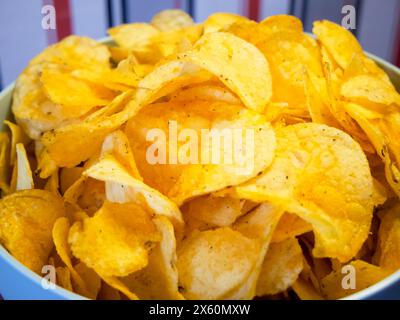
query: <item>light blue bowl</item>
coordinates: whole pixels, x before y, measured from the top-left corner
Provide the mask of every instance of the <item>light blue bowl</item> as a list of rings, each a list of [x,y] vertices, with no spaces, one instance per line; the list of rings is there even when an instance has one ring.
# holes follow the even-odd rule
[[[21,264],[0,245],[0,293],[4,299],[45,300],[82,300],[86,298],[68,291],[58,286],[54,289],[45,289],[42,285],[42,278]],[[400,270],[376,284],[364,290],[345,298],[347,300],[395,299],[400,301]],[[10,110],[12,95],[14,85],[13,83],[0,93],[0,122],[3,123],[3,120],[12,118]],[[397,89],[400,90],[400,69],[373,55],[367,54],[374,60],[387,72]],[[107,38],[101,42],[110,42]],[[5,130],[3,125],[2,130]]]

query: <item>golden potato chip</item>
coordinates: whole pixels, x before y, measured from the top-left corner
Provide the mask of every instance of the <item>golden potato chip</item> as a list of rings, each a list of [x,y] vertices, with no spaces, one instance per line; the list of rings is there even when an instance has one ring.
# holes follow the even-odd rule
[[[180,291],[186,299],[218,299],[242,283],[252,271],[258,257],[260,246],[255,240],[249,239],[239,233],[227,227],[201,232],[194,232],[179,245],[178,250],[178,260],[177,265],[179,277]]]
[[[343,132],[327,126],[312,123],[287,126],[277,131],[277,150],[274,162],[263,174],[244,184],[235,188],[238,197],[260,202],[267,201],[281,205],[288,212],[298,215],[313,226],[313,230],[316,238],[313,253],[314,257],[333,257],[345,262],[355,256],[368,235],[372,217],[374,188],[372,178],[367,160],[359,145]]]
[[[232,24],[236,22],[242,22],[249,21],[248,19],[242,16],[236,14],[230,13],[217,12],[209,16],[208,17],[204,22],[204,33],[206,34],[211,32],[215,32],[222,31],[227,27]]]
[[[207,70],[215,75],[229,88],[240,97],[246,107],[259,112],[263,110],[270,100],[272,93],[272,81],[268,63],[264,56],[254,46],[231,34],[220,32],[205,34],[196,44],[193,50],[182,54],[180,58],[193,63]],[[247,61],[247,65],[243,65],[243,61]]]
[[[170,9],[161,11],[152,17],[151,24],[161,31],[172,31],[182,29],[182,28],[194,25],[194,22],[190,15],[183,11],[178,9]]]
[[[58,129],[58,130],[46,132],[41,139],[51,159],[58,165],[64,167],[72,167],[87,159],[98,151],[106,135],[119,127],[130,118],[134,116],[142,107],[188,84],[192,84],[206,81],[210,78],[210,74],[201,70],[197,67],[182,61],[173,61],[159,67],[149,74],[142,80],[138,84],[139,89],[135,94],[134,98],[131,97],[131,92],[126,92],[116,97],[110,105],[105,107],[105,112],[101,108],[98,114],[82,123],[71,124]]]
[[[70,248],[68,244],[68,234],[70,229],[70,225],[69,221],[66,217],[58,218],[53,227],[52,232],[53,241],[57,252],[62,261],[68,269],[74,283],[74,288],[76,292],[80,294],[90,298],[95,298],[90,293],[85,282],[78,272],[75,269],[72,263],[72,254]]]
[[[184,299],[178,290],[178,274],[176,264],[177,257],[176,254],[176,247],[174,229],[172,225],[166,217],[160,216],[153,220],[161,235],[161,240],[152,250],[149,255],[149,261],[147,266],[143,269],[133,273],[126,277],[120,280],[133,292],[141,299],[147,300],[152,299],[165,299],[169,300]]]
[[[292,288],[298,297],[302,300],[323,300],[323,298],[315,289],[310,283],[301,278],[298,278],[294,284],[293,283]]]
[[[389,210],[384,212],[381,216],[381,221],[378,234],[378,245],[377,252],[379,252],[379,258],[378,263],[380,267],[393,271],[400,269],[400,205],[396,205]]]
[[[70,272],[68,268],[64,267],[57,267],[56,270],[56,281],[58,286],[60,286],[65,289],[71,291],[73,291],[72,285]]]
[[[282,215],[282,216],[273,234],[271,242],[273,243],[277,242],[281,242],[290,238],[292,238],[307,232],[312,231],[312,225],[302,219],[296,215],[290,213],[286,213]]]
[[[146,266],[148,262],[148,250],[154,242],[159,241],[159,235],[153,223],[152,223],[150,214],[134,203],[117,204],[106,201],[101,209],[91,218],[86,219],[81,222],[75,222],[69,231],[68,242],[70,244],[73,255],[78,258],[90,268],[94,269],[101,277],[106,276],[125,276]]]
[[[0,135],[0,188],[4,194],[9,192],[9,174],[10,156],[9,158],[10,150],[10,140],[6,132],[1,132]]]
[[[60,195],[59,188],[59,175],[58,170],[52,174],[46,183],[44,187],[44,189],[49,191],[57,195]]]
[[[138,194],[142,195],[148,207],[157,215],[164,215],[172,220],[171,221],[179,230],[182,226],[183,220],[178,207],[166,197],[156,190],[130,175],[128,171],[111,155],[106,155],[98,162],[86,170],[83,174],[86,176],[102,181],[106,182],[106,195],[108,200],[114,202],[125,203],[132,201],[138,200],[137,196]],[[107,188],[107,183],[112,183],[112,185]]]
[[[180,90],[176,92],[171,95],[171,101],[185,101],[187,102],[195,100],[215,101],[219,101],[224,102],[231,104],[240,104],[240,100],[230,91],[226,88],[221,86],[213,85],[208,85],[204,84],[204,85],[193,86],[186,89]]]
[[[11,166],[15,163],[16,157],[16,146],[19,142],[25,145],[28,143],[29,139],[21,128],[21,127],[5,119],[4,124],[6,124],[10,130],[11,134],[11,140],[10,161]]]
[[[256,296],[272,295],[280,293],[286,290],[294,284],[303,268],[303,257],[302,250],[296,238],[289,238],[281,242],[279,242],[270,244],[261,268],[260,275],[257,282]]]
[[[274,131],[264,117],[240,105],[231,105],[221,102],[193,101],[189,110],[184,103],[158,103],[143,109],[127,123],[125,131],[131,144],[139,170],[146,183],[165,194],[179,205],[190,198],[222,189],[245,181],[254,176],[267,167],[273,159],[275,144]],[[152,141],[148,140],[148,135],[153,135]],[[177,138],[170,139],[171,135]],[[178,142],[178,133],[180,137]]]
[[[85,168],[81,167],[74,167],[72,168],[62,168],[60,171],[60,178],[59,176],[60,184],[60,189],[62,194],[63,194],[80,178]]]
[[[325,298],[330,299],[339,299],[355,293],[367,288],[386,277],[390,274],[390,272],[361,260],[355,260],[340,270],[334,271],[322,280],[321,288]]]
[[[228,293],[228,294],[223,297],[230,300],[235,299],[252,299],[256,294],[257,283],[262,267],[263,262],[271,241],[274,230],[283,212],[281,208],[267,203],[263,203],[258,207],[247,215],[238,220],[233,227],[238,231],[247,237],[257,241],[260,245],[260,249],[253,269],[244,282]]]
[[[44,67],[41,72],[40,80],[43,86],[44,92],[52,102],[61,106],[60,111],[64,118],[76,118],[85,114],[95,107],[106,105],[111,102],[116,94],[112,91],[99,85],[82,80],[75,77],[69,73],[54,67]]]
[[[35,190],[22,190],[6,196],[0,200],[0,241],[5,248],[17,259],[23,264],[35,272],[40,273],[43,265],[47,262],[50,253],[53,247],[52,236],[52,231],[53,225],[58,218],[65,215],[62,201],[58,197],[47,191],[34,189]]]
[[[123,165],[126,169],[134,178],[142,181],[143,180],[137,168],[135,160],[130,146],[129,141],[125,134],[120,130],[118,130],[113,132],[106,136],[102,145],[101,155],[109,153],[113,155],[119,163]]]
[[[17,174],[16,191],[28,189],[32,189],[34,188],[34,184],[33,180],[32,173],[24,145],[22,143],[18,143],[16,146],[17,163]]]
[[[83,280],[85,284],[87,292],[88,292],[88,297],[92,299],[96,299],[101,287],[101,279],[96,273],[93,269],[88,268],[84,263],[80,262],[78,264],[74,266],[74,268],[79,275]]]
[[[121,300],[121,298],[120,294],[118,290],[112,287],[105,282],[104,281],[101,283],[101,287],[97,297],[98,300]]]
[[[230,197],[216,197],[212,195],[201,196],[192,200],[187,203],[187,210],[184,217],[188,224],[190,224],[192,219],[199,220],[212,227],[219,227],[230,226],[242,214],[241,207],[241,200]]]
[[[313,32],[317,38],[332,56],[341,68],[344,69],[348,66],[352,59],[355,54],[363,54],[362,49],[357,40],[351,32],[334,23],[327,20],[323,20],[314,22],[313,28]]]
[[[112,276],[108,276],[100,275],[103,280],[104,281],[111,287],[117,290],[122,293],[131,300],[138,300],[139,298],[133,293],[116,277]]]
[[[301,20],[294,16],[288,15],[273,15],[275,16],[270,16],[260,22],[260,24],[269,27],[273,31],[281,31],[283,30],[289,32],[302,32],[303,28]]]
[[[344,98],[357,103],[369,102],[375,104],[379,104],[374,106],[379,112],[384,113],[397,110],[400,106],[400,97],[393,85],[375,77],[368,75],[359,75],[351,78],[342,84],[340,93]]]

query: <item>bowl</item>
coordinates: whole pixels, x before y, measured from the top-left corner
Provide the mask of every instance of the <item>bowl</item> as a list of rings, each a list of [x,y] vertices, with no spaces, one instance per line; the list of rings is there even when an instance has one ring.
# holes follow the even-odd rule
[[[87,299],[82,296],[73,293],[60,287],[46,289],[42,284],[42,278],[21,264],[0,245],[0,293],[4,299],[49,300],[82,300]],[[352,295],[345,297],[344,300],[364,300],[387,299],[400,299],[400,269],[398,271],[372,286]],[[3,90],[0,94],[0,123],[2,124],[4,119],[12,119],[11,109],[12,95],[14,83]],[[374,55],[367,53],[367,55],[375,61],[388,74],[398,91],[400,91],[400,69]],[[99,41],[103,43],[111,43],[108,37]],[[5,130],[4,124],[0,129]]]

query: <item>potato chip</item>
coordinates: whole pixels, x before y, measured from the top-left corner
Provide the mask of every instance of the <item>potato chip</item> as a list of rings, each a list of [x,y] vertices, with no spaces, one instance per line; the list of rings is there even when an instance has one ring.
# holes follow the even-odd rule
[[[139,298],[126,287],[117,277],[100,275],[103,280],[104,281],[111,287],[121,292],[122,293],[131,300],[138,300]]]
[[[40,273],[42,267],[47,261],[53,247],[52,236],[51,232],[56,219],[65,215],[63,203],[58,197],[47,191],[46,190],[22,190],[6,196],[0,200],[0,241],[5,248],[17,259],[23,264],[35,272]]]
[[[357,103],[368,102],[379,105],[374,106],[379,112],[384,113],[397,110],[400,106],[400,96],[391,83],[387,83],[375,77],[368,75],[359,75],[348,80],[342,84],[340,93],[344,98]]]
[[[196,44],[192,51],[182,54],[179,58],[192,62],[216,75],[224,84],[240,97],[246,107],[259,112],[263,110],[270,100],[272,93],[272,82],[268,63],[261,53],[252,45],[228,33],[217,32],[204,35]],[[244,66],[242,62],[245,60],[249,62]]]
[[[92,299],[96,299],[101,287],[101,281],[100,277],[96,274],[94,270],[87,267],[84,263],[80,262],[78,264],[74,266],[74,268],[79,275],[83,280],[85,284],[87,292],[88,292],[88,297]]]
[[[44,187],[44,189],[49,191],[57,195],[60,195],[59,188],[59,175],[58,170],[52,174],[46,183]]]
[[[171,97],[171,101],[185,101],[187,102],[195,100],[215,101],[219,101],[224,102],[231,104],[240,104],[240,100],[230,91],[226,88],[221,86],[213,85],[207,85],[203,85],[193,86],[189,88],[177,91]]]
[[[17,176],[16,191],[29,189],[33,189],[34,188],[34,184],[32,176],[32,172],[30,166],[24,145],[22,143],[18,143],[16,146],[17,163]]]
[[[282,242],[286,240],[300,235],[308,232],[312,230],[312,226],[308,223],[296,215],[290,213],[286,213],[282,215],[282,216],[273,234],[271,242],[273,243],[278,242]]]
[[[179,205],[190,198],[219,190],[231,185],[235,185],[256,175],[271,163],[274,153],[275,143],[274,132],[263,116],[255,113],[239,105],[230,105],[220,102],[211,103],[204,101],[191,102],[190,109],[186,108],[185,103],[159,103],[143,109],[127,123],[125,132],[130,141],[139,170],[146,183],[165,194]],[[191,135],[175,141],[167,137],[176,134],[176,140],[184,129],[189,129]],[[155,129],[157,133],[150,142],[148,136]]]
[[[118,290],[112,287],[105,282],[104,281],[101,283],[101,287],[97,297],[98,300],[121,300],[121,298],[120,294]]]
[[[187,239],[183,240],[178,249],[178,260],[177,265],[179,277],[180,291],[186,299],[218,299],[242,283],[251,272],[257,260],[260,247],[257,241],[249,239],[239,233],[227,227],[201,232],[193,232]]]
[[[132,201],[138,200],[137,197],[138,194],[142,195],[148,207],[152,209],[155,214],[167,216],[179,230],[182,226],[183,221],[178,207],[166,197],[156,190],[130,175],[128,171],[120,164],[116,160],[112,155],[105,155],[102,159],[84,172],[84,175],[102,181],[106,182],[106,187],[107,199],[114,202],[125,203]],[[107,188],[107,183],[113,183],[114,188]]]
[[[159,241],[159,235],[154,225],[151,220],[150,214],[134,203],[117,204],[108,202],[105,202],[102,208],[91,218],[86,219],[81,222],[75,222],[69,232],[68,241],[71,247],[72,254],[78,258],[90,268],[94,269],[100,276],[125,276],[146,266],[148,262],[148,249],[155,242]]]
[[[237,218],[242,215],[241,206],[241,200],[230,197],[214,197],[213,194],[196,198],[187,203],[188,208],[184,216],[189,225],[192,219],[194,219],[202,221],[212,227],[223,227],[232,225]]]
[[[257,282],[261,272],[264,259],[269,247],[272,238],[273,232],[283,212],[281,208],[267,203],[263,203],[252,212],[238,220],[233,227],[238,231],[247,237],[255,240],[260,244],[260,249],[253,269],[246,280],[226,295],[225,294],[224,299],[252,299],[256,294]]]
[[[323,298],[315,289],[310,283],[301,278],[298,278],[294,284],[293,283],[292,288],[298,297],[302,300],[323,300]]]
[[[367,237],[372,217],[374,187],[367,159],[358,144],[341,131],[319,124],[310,123],[289,126],[277,131],[277,150],[275,159],[271,167],[259,176],[241,186],[235,188],[239,197],[261,202],[268,201],[282,205],[287,211],[298,215],[313,226],[316,242],[313,252],[314,257],[334,257],[346,262],[356,254]],[[319,182],[311,185],[310,181]],[[323,196],[329,193],[329,198]]]
[[[74,267],[72,263],[72,254],[70,248],[68,244],[68,233],[70,229],[70,225],[69,220],[65,217],[60,217],[54,224],[52,231],[52,235],[54,243],[57,253],[65,265],[68,269],[69,273],[72,278],[74,284],[74,288],[76,292],[80,294],[88,297],[93,299],[96,296],[91,295],[85,282],[81,276]]]
[[[121,279],[127,286],[134,293],[141,299],[147,300],[152,299],[165,299],[169,300],[184,299],[178,290],[178,274],[176,264],[177,259],[175,238],[173,226],[166,217],[160,216],[153,220],[157,227],[161,235],[161,240],[152,250],[149,255],[149,264],[143,269],[133,273],[127,277]]]
[[[396,205],[389,210],[384,212],[381,216],[381,221],[379,229],[378,238],[378,247],[377,252],[379,252],[378,261],[379,266],[388,270],[395,271],[400,269],[400,205]]]
[[[43,136],[41,140],[45,146],[50,157],[58,166],[72,167],[87,159],[98,151],[102,142],[107,134],[115,130],[130,118],[136,114],[142,107],[188,84],[203,82],[210,78],[209,74],[190,64],[182,61],[173,61],[159,67],[145,77],[138,85],[139,89],[132,100],[130,91],[117,96],[112,103],[106,107],[106,113],[101,110],[97,117],[93,117],[82,123],[73,124],[65,126],[57,130],[47,132]],[[122,106],[126,107],[122,110],[118,110]],[[114,113],[116,109],[121,112]]]
[[[289,238],[282,242],[272,243],[269,247],[260,271],[260,275],[258,279],[256,292],[257,296],[272,295],[280,293],[286,290],[294,284],[303,268],[303,254],[300,246],[295,238]]]
[[[334,23],[327,20],[323,20],[314,22],[313,28],[313,32],[317,38],[332,56],[341,68],[344,69],[348,66],[352,59],[355,54],[363,54],[362,49],[357,40],[351,32],[345,29]]]
[[[367,288],[386,277],[391,273],[388,271],[360,260],[356,260],[345,266],[347,268],[338,271],[334,271],[322,280],[321,286],[324,297],[328,299],[339,299],[355,293]]]
[[[62,194],[63,194],[79,179],[85,169],[82,167],[74,167],[72,168],[62,168],[60,171],[60,178],[59,176],[60,184],[60,189]]]
[[[70,272],[68,268],[64,267],[57,267],[56,270],[56,281],[58,286],[60,286],[65,289],[71,291],[73,291]]]
[[[15,164],[16,156],[16,146],[18,143],[22,143],[23,145],[27,145],[29,139],[21,128],[21,127],[5,119],[4,124],[6,124],[10,130],[11,134],[11,147],[9,160],[11,165]]]
[[[294,16],[286,15],[273,15],[275,16],[270,16],[260,22],[260,24],[269,27],[273,31],[281,31],[283,30],[289,32],[302,32],[303,28],[301,20]]]
[[[178,9],[170,9],[161,11],[152,17],[151,24],[161,31],[172,31],[181,29],[185,27],[191,26],[194,24],[193,20],[190,15],[183,11]]]
[[[0,188],[4,194],[9,192],[9,164],[10,159],[9,155],[10,151],[10,140],[7,134],[8,133],[4,132],[0,133]]]
[[[227,27],[232,24],[236,22],[242,22],[249,21],[248,19],[242,16],[231,13],[228,13],[218,12],[208,16],[208,17],[204,22],[204,33],[206,34],[211,32],[215,32],[222,31]]]

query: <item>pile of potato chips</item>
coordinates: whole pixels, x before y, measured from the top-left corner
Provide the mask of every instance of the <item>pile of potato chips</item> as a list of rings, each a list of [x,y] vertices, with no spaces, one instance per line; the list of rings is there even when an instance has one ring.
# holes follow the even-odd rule
[[[400,96],[385,73],[367,56],[351,33],[330,21],[314,22],[314,38],[303,32],[301,22],[295,17],[282,15],[270,17],[259,23],[232,14],[216,13],[200,24],[195,24],[189,15],[179,10],[166,10],[154,16],[151,22],[121,25],[108,30],[115,43],[106,45],[84,37],[71,36],[46,49],[31,61],[16,82],[12,107],[16,123],[5,121],[9,132],[0,133],[0,185],[3,195],[0,201],[0,242],[19,261],[40,275],[44,265],[54,266],[58,285],[92,299],[286,299],[336,299],[352,294],[372,285],[400,268]],[[168,135],[171,120],[188,129],[234,128],[253,129],[255,148],[252,170],[244,171],[236,164],[148,163],[146,156],[149,147],[148,132],[156,127]],[[353,272],[355,277],[353,286],[346,280]]]

